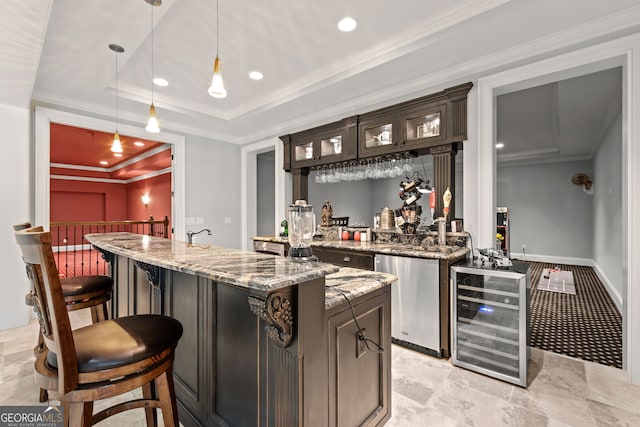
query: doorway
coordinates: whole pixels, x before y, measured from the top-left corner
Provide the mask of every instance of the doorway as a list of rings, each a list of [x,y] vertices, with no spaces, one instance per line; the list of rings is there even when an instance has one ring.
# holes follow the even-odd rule
[[[276,223],[275,214],[275,150],[271,150],[257,155],[257,175],[256,179],[257,195],[256,204],[257,202],[257,236],[264,236],[275,235],[276,231],[274,227]]]
[[[478,163],[471,168],[477,168],[477,188],[485,190],[483,198],[478,198],[478,239],[480,245],[489,245],[495,238],[496,181],[495,176],[495,98],[501,94],[563,79],[620,66],[623,74],[622,143],[623,175],[622,244],[622,267],[623,299],[626,303],[623,310],[623,365],[633,384],[640,384],[640,330],[636,318],[640,309],[640,291],[635,284],[640,282],[640,266],[635,265],[640,245],[640,230],[634,226],[632,218],[640,216],[640,204],[633,196],[631,189],[640,187],[640,173],[634,165],[640,164],[640,135],[637,131],[640,120],[631,113],[640,98],[640,77],[636,70],[639,66],[636,56],[640,50],[640,37],[635,36],[616,40],[589,47],[489,76],[478,80]]]
[[[51,219],[50,180],[50,156],[51,124],[59,124],[105,132],[113,132],[113,123],[109,121],[37,106],[35,112],[35,224],[43,224],[47,229]],[[172,162],[171,186],[173,193],[172,213],[173,229],[172,236],[182,236],[185,232],[185,142],[184,136],[163,132],[154,135],[154,140],[172,145]],[[143,128],[120,124],[119,129],[121,133],[138,138],[146,139],[149,135]]]

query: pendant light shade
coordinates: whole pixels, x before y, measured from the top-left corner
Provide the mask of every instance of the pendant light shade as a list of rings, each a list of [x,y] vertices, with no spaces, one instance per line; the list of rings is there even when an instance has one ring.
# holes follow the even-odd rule
[[[207,92],[212,96],[216,98],[222,98],[226,97],[227,93],[226,89],[224,87],[223,79],[221,69],[221,61],[217,55],[214,62],[214,69],[211,84]]]
[[[208,92],[212,97],[219,98],[223,98],[227,96],[227,92],[224,86],[223,77],[222,79],[221,62],[218,55],[219,51],[219,32],[218,5],[218,1],[216,1],[216,57],[214,63],[213,75],[210,87],[209,86]]]
[[[114,132],[114,137],[111,149],[112,152],[117,153],[122,153],[123,151],[122,145],[121,145],[119,132],[116,130],[115,134]]]
[[[151,104],[150,108],[148,121],[145,129],[147,132],[154,133],[158,133],[160,130],[158,122],[156,115],[155,108],[154,104]]]
[[[154,88],[153,79],[155,78],[154,69],[154,27],[153,10],[155,6],[161,6],[161,0],[145,0],[151,7],[151,66],[152,74],[151,81],[152,79],[151,92],[152,96],[148,120],[145,130],[151,133],[156,133],[160,132],[160,128],[155,109],[154,102]]]
[[[118,130],[118,54],[124,52],[124,48],[118,45],[114,44],[109,44],[110,49],[115,52],[115,56],[116,58],[115,62],[116,66],[115,72],[116,82],[116,92],[115,101],[116,129],[114,135],[113,142],[111,147],[111,151],[115,153],[123,153],[123,148],[120,141],[120,136]]]

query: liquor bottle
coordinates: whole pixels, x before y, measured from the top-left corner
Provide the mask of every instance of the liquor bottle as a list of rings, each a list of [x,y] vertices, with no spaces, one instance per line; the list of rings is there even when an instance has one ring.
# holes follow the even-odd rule
[[[283,237],[287,237],[288,235],[288,223],[286,219],[283,219],[280,225],[280,236]]]

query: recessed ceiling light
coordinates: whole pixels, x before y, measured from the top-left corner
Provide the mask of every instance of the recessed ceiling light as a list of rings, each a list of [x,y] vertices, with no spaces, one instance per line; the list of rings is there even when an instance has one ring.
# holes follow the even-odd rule
[[[252,71],[249,73],[249,77],[254,80],[260,80],[264,78],[263,73],[262,73],[258,71]]]
[[[339,21],[338,26],[339,29],[344,32],[348,32],[352,31],[356,28],[357,24],[357,23],[353,18],[349,17],[346,17]]]
[[[158,86],[165,87],[169,85],[168,81],[162,78],[154,78],[153,81],[154,84]]]
[[[114,153],[114,156],[117,157],[122,157],[122,154],[120,153]]]
[[[144,146],[144,143],[140,141],[136,141],[135,143],[134,141],[134,145],[140,147]]]
[[[496,148],[497,149],[502,149],[504,147],[504,143],[500,142],[498,144],[497,142],[495,146]]]
[[[108,165],[108,162],[103,160],[104,161],[100,161],[100,164],[103,165]]]

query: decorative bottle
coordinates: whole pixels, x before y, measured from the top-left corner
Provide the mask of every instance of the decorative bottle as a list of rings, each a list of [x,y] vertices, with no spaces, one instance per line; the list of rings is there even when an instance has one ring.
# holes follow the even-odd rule
[[[321,210],[321,226],[326,227],[331,226],[333,223],[332,216],[333,218],[333,212],[332,207],[329,201],[327,200],[326,200],[323,205],[322,209]]]
[[[280,236],[283,237],[287,237],[288,235],[288,221],[285,219],[284,218],[280,224]]]

